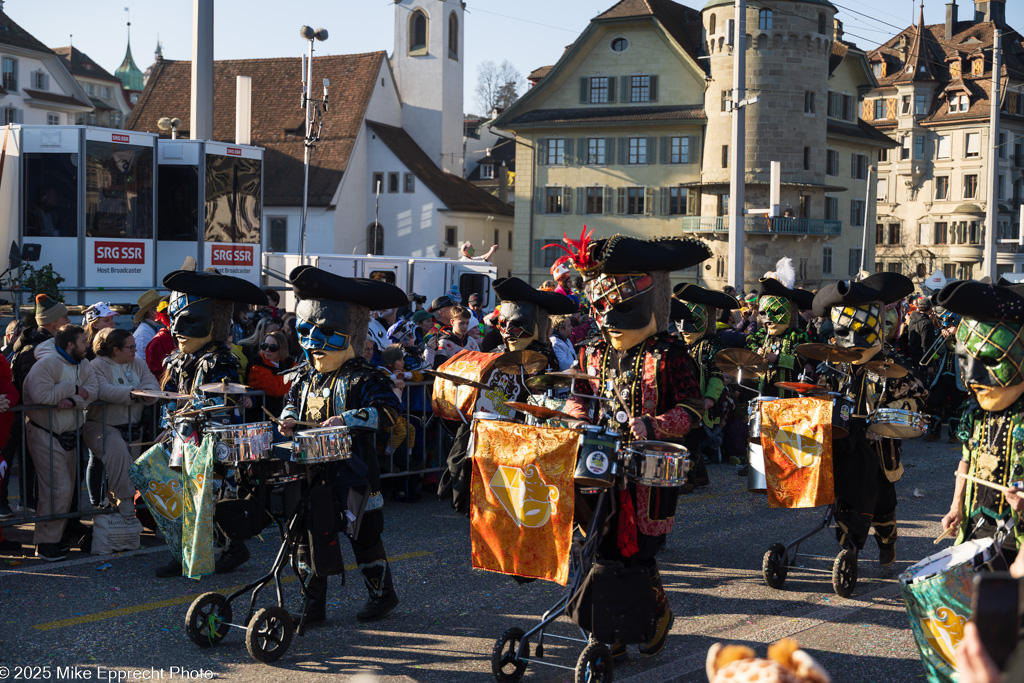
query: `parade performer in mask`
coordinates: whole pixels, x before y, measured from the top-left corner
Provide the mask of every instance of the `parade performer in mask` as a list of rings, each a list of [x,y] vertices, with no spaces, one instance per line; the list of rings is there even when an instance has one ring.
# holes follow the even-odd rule
[[[383,541],[383,498],[380,492],[380,477],[374,442],[376,434],[388,432],[398,417],[399,404],[389,374],[365,361],[360,353],[366,340],[371,308],[401,307],[408,299],[402,289],[381,281],[342,277],[311,266],[300,266],[291,272],[290,281],[299,300],[296,310],[299,340],[307,360],[291,376],[292,386],[282,417],[282,433],[289,436],[296,428],[297,421],[314,422],[326,427],[345,425],[350,430],[354,457],[331,467],[331,484],[338,507],[347,507],[356,518],[347,528],[357,564],[368,592],[368,601],[355,617],[362,622],[382,619],[399,603]],[[326,620],[327,577],[313,571],[306,584],[306,625]]]
[[[1024,478],[1024,372],[1024,285],[994,285],[971,281],[957,281],[945,286],[936,297],[936,304],[962,316],[956,331],[956,352],[962,374],[973,399],[962,420],[959,433],[964,440],[962,457],[957,472],[1009,487]],[[958,530],[957,543],[973,538],[993,537],[999,523],[1015,521],[1014,533],[1008,535],[1003,544],[1004,553],[1011,561],[1024,537],[1019,515],[1013,512],[1001,492],[957,477],[952,503],[942,522],[945,529],[954,527]]]
[[[600,411],[591,404],[598,402],[571,396],[565,410],[578,418],[616,428],[626,441],[654,439],[682,442],[691,428],[700,425],[704,411],[704,398],[700,390],[699,373],[682,342],[668,333],[671,296],[670,271],[692,267],[712,256],[709,247],[700,241],[680,238],[640,239],[618,236],[592,243],[586,233],[578,241],[566,239],[575,268],[584,275],[586,293],[597,314],[604,338],[582,349],[579,367],[593,378],[588,389],[616,402],[601,401]],[[597,551],[600,557],[647,568],[656,603],[656,629],[639,648],[642,655],[656,655],[664,646],[673,618],[654,557],[671,531],[678,493],[676,489],[657,488],[631,483],[619,492],[619,508],[609,521],[610,530]],[[619,660],[626,656],[625,644],[612,643],[613,656]]]
[[[860,282],[842,281],[823,287],[813,299],[814,315],[831,317],[834,332],[833,345],[858,350],[861,357],[852,364],[841,364],[839,369],[845,376],[829,373],[821,379],[849,400],[845,407],[838,402],[833,410],[847,410],[853,415],[866,415],[876,408],[889,406],[900,393],[899,407],[918,408],[917,399],[894,379],[886,381],[887,390],[883,396],[881,379],[861,366],[882,352],[886,306],[911,293],[915,287],[910,279],[900,274],[888,272],[872,275]],[[897,526],[895,512],[897,500],[894,484],[902,473],[897,444],[888,439],[881,439],[867,430],[867,422],[864,418],[850,417],[847,438],[833,439],[833,460],[836,501],[837,538],[842,546],[860,552],[866,541],[870,528],[874,527],[881,567],[894,563]]]

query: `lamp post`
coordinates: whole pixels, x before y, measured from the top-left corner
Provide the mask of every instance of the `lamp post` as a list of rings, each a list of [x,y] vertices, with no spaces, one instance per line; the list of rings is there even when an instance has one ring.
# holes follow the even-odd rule
[[[177,132],[180,126],[181,122],[180,118],[161,117],[156,124],[158,128],[165,131],[170,130],[171,132],[171,139],[176,140],[177,136]]]
[[[305,25],[300,28],[300,36],[308,41],[308,55],[302,55],[302,88],[301,107],[305,109],[304,166],[304,178],[300,227],[299,247],[301,264],[305,264],[306,246],[306,232],[308,201],[308,187],[311,150],[319,140],[322,127],[322,114],[328,110],[329,102],[329,79],[323,79],[323,99],[312,98],[312,75],[314,40],[325,41],[328,37],[328,31],[323,28],[314,29]]]

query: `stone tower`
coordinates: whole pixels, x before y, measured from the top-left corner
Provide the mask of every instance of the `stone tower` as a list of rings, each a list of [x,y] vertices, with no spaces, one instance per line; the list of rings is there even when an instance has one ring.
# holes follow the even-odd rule
[[[441,0],[395,0],[395,40],[391,63],[402,102],[402,125],[432,160],[444,170],[462,177],[463,172],[463,130],[464,32],[464,3]]]

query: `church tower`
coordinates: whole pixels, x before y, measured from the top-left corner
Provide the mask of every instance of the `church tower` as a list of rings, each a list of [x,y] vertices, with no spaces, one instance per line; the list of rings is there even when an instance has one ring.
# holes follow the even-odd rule
[[[463,173],[463,152],[464,4],[461,0],[395,0],[395,40],[391,62],[402,104],[402,126],[440,168],[461,177]]]

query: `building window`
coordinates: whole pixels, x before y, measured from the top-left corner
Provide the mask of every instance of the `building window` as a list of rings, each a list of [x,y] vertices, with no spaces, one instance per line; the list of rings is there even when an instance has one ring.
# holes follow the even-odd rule
[[[48,84],[49,78],[47,73],[43,72],[33,72],[32,79],[33,88],[39,90],[48,90]]]
[[[851,175],[856,179],[866,179],[868,174],[868,156],[861,154],[851,154]]]
[[[269,251],[277,253],[282,253],[287,251],[287,217],[282,216],[268,217],[269,230],[267,247]]]
[[[980,156],[980,134],[976,132],[974,133],[965,133],[965,158],[976,158]]]
[[[947,159],[951,158],[951,135],[942,135],[944,136],[939,136],[937,145],[936,158],[941,159]]]
[[[564,203],[563,199],[565,192],[565,188],[561,187],[545,187],[544,204],[544,212],[550,214],[564,213]]]
[[[549,245],[557,245],[562,243],[560,239],[534,239],[534,246],[535,251],[534,258],[534,263],[548,271],[560,254],[565,254],[560,249],[552,248],[543,248]]]
[[[120,127],[122,122],[121,112],[117,111],[110,112],[110,122],[113,127]]]
[[[924,153],[925,141],[923,136],[915,136],[913,139],[913,159],[919,161],[924,160]]]
[[[630,102],[635,103],[651,102],[656,100],[655,88],[656,86],[656,77],[647,75],[636,75],[630,77]]]
[[[957,264],[953,263],[948,263],[943,265],[943,273],[946,278],[952,280],[957,278],[957,270],[958,272]]]
[[[449,32],[448,45],[448,55],[450,59],[458,60],[459,54],[459,23],[456,15],[453,11],[449,17],[449,23],[448,28]]]
[[[874,100],[874,120],[886,120],[886,106],[884,98],[879,98]]]
[[[929,103],[929,96],[925,94],[916,94],[914,98],[914,114],[918,116],[923,116],[928,113]]]
[[[641,215],[645,213],[645,197],[646,191],[644,187],[627,187],[625,197],[625,209],[624,213],[627,215]]]
[[[811,91],[805,91],[805,95],[804,112],[813,114],[815,111],[815,92]]]
[[[607,142],[605,138],[589,138],[587,152],[587,164],[592,165],[604,165],[606,162],[606,146]]]
[[[2,110],[2,120],[0,120],[0,124],[4,125],[9,124],[14,124],[19,123],[20,115],[20,110],[10,106],[5,106]]]
[[[902,274],[902,264],[899,262],[890,262],[886,269],[889,272],[898,274]]]
[[[832,275],[833,271],[833,247],[830,245],[823,245],[822,272],[823,275]]]
[[[818,34],[827,34],[827,21],[826,16],[824,12],[819,12],[818,17]]]
[[[409,193],[415,192],[415,175],[411,173],[406,173],[404,176],[404,192]]]
[[[904,136],[901,140],[900,156],[900,160],[909,160],[911,155],[912,136]]]
[[[839,118],[845,120],[851,120],[852,115],[853,103],[852,96],[830,91],[828,95],[827,116],[834,118]]]
[[[635,164],[648,164],[647,137],[632,137],[628,139],[628,150],[627,163],[632,165]]]
[[[605,209],[604,204],[604,188],[599,186],[585,188],[586,192],[585,214],[603,214]]]
[[[880,223],[876,223],[875,245],[885,245],[885,226]]]
[[[590,77],[590,86],[589,103],[609,103],[609,77],[604,76]]]
[[[110,99],[112,96],[112,89],[108,86],[103,86],[101,90],[101,97],[105,99]]]
[[[428,19],[426,13],[421,10],[416,10],[411,15],[409,21],[409,48],[408,50],[410,55],[422,55],[427,53],[428,27]]]
[[[384,191],[384,174],[381,172],[376,172],[372,174],[371,194],[378,194]]]
[[[883,65],[881,62],[877,62],[872,65],[872,71],[876,78],[881,78],[883,74]]]
[[[911,110],[911,96],[907,95],[901,96],[901,106],[900,110],[901,114],[909,114]]]
[[[826,150],[826,175],[837,176],[839,173],[839,156],[838,151],[830,149]]]
[[[563,165],[565,162],[565,139],[557,138],[551,138],[546,141],[546,165]]]
[[[883,202],[887,201],[887,194],[888,184],[887,179],[880,178],[877,183],[876,197],[877,201]]]
[[[629,46],[629,42],[626,38],[622,37],[616,37],[611,43],[611,48],[614,52],[621,53],[626,51]]]
[[[18,63],[16,59],[4,57],[0,61],[0,85],[9,92],[13,92],[18,90],[18,80],[17,76],[18,70]]]
[[[729,145],[722,145],[721,156],[721,162],[722,168],[728,168],[729,164]]]
[[[670,187],[668,190],[668,209],[667,213],[670,215],[688,215],[688,202],[689,200],[687,188],[681,187]]]
[[[60,125],[60,116],[58,113],[48,112],[46,116],[47,116],[47,125]]]
[[[87,95],[92,96],[95,94],[95,88],[94,84],[90,83],[84,83],[83,87]]]
[[[457,236],[457,226],[452,226],[448,225],[450,226],[445,226],[445,246],[453,246],[456,244]]]
[[[974,174],[964,176],[964,180],[963,199],[977,199],[978,179],[978,175]]]
[[[731,90],[723,90],[721,93],[721,112],[727,112],[731,111]]]
[[[388,193],[395,193],[399,192],[399,176],[401,175],[397,172],[388,172]]]
[[[935,193],[934,200],[947,200],[949,197],[949,176],[939,176],[935,178]]]
[[[811,210],[811,199],[810,195],[800,195],[799,198],[798,213],[798,217],[802,219],[809,219]]]
[[[888,162],[889,152],[889,148],[880,148],[879,151],[879,162],[881,163]]]
[[[997,178],[997,198],[1001,201],[1006,199],[1006,178],[1005,174],[999,174]]]
[[[803,166],[804,170],[810,170],[811,166],[811,147],[804,147],[803,162]]]
[[[759,30],[772,30],[772,11],[768,9],[761,9],[759,12]]]
[[[897,245],[901,243],[901,225],[897,223],[888,225],[888,245]]]
[[[998,147],[998,154],[999,158],[1004,159],[1008,158],[1007,133],[1000,133],[998,138],[999,142]]]
[[[507,248],[510,250],[514,249],[513,248],[513,232],[511,229],[507,234]]]
[[[851,199],[851,209],[850,220],[851,226],[860,227],[864,225],[865,215],[865,201],[861,199]]]
[[[717,18],[715,14],[711,14],[709,21],[709,27],[708,31],[710,35],[715,35],[717,28]]]
[[[683,136],[675,136],[670,139],[670,157],[669,162],[672,164],[679,164],[690,163],[691,159],[690,154],[690,141],[689,137]]]
[[[489,163],[487,164],[480,164],[480,179],[494,179],[494,165]]]
[[[943,245],[948,244],[949,237],[948,232],[948,224],[945,222],[935,222],[933,228],[933,244],[938,245]]]
[[[848,269],[848,274],[852,276],[857,274],[860,270],[861,252],[861,248],[852,248],[849,250]]]
[[[825,220],[838,220],[839,208],[839,201],[837,197],[829,196],[825,196]]]

